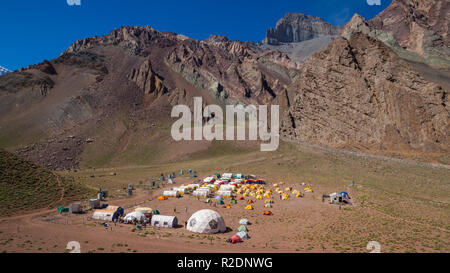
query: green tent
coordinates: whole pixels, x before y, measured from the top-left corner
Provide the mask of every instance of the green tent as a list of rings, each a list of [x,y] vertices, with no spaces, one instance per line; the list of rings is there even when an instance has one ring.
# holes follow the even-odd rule
[[[58,207],[57,211],[59,212],[57,213],[68,212],[69,212],[69,208],[63,206],[59,206],[61,207]]]
[[[223,200],[219,200],[217,204],[220,205],[224,205],[224,201]]]
[[[216,178],[220,178],[221,176],[221,174],[219,173],[214,174],[218,177]]]
[[[153,211],[154,216],[155,215],[159,215],[159,211],[155,209]]]
[[[237,204],[237,201],[234,199],[232,199],[231,202],[231,204]]]
[[[241,231],[247,232],[248,230],[246,226],[242,225],[237,229],[239,232],[243,232]]]

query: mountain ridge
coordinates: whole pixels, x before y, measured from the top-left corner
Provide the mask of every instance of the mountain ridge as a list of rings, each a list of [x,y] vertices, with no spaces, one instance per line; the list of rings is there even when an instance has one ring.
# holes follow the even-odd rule
[[[342,37],[332,35],[312,38],[304,42],[273,45],[229,40],[226,36],[214,35],[200,41],[176,33],[157,31],[151,27],[127,26],[116,29],[105,35],[90,37],[74,42],[57,58],[3,76],[0,80],[0,145],[48,168],[65,169],[126,163],[134,164],[180,160],[212,146],[211,142],[202,141],[197,144],[173,141],[170,137],[171,110],[174,105],[185,104],[192,108],[193,97],[201,96],[205,105],[249,104],[280,105],[283,118],[282,135],[328,146],[363,149],[370,151],[393,150],[442,153],[448,151],[448,136],[441,132],[448,127],[448,90],[422,77],[410,66],[397,57],[395,48],[383,46],[376,41],[387,44],[383,37],[370,34],[374,31],[366,20],[357,16],[343,30]],[[352,86],[361,87],[353,98]],[[405,82],[400,74],[411,80],[412,84]],[[376,132],[372,135],[361,135],[365,131]],[[302,48],[288,48],[292,45],[306,46]],[[365,110],[358,110],[358,105],[364,106]],[[342,113],[335,109],[348,109]]]

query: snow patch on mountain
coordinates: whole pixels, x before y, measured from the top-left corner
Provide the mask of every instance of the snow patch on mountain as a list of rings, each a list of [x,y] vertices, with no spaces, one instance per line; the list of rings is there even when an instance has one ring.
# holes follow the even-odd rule
[[[1,76],[10,72],[12,72],[7,69],[1,66],[0,67],[0,76]]]

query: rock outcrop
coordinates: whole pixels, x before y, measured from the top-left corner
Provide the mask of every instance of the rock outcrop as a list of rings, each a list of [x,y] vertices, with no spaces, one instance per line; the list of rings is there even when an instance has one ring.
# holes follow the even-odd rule
[[[422,61],[434,67],[450,69],[450,37],[448,37],[450,12],[450,2],[447,0],[393,0],[391,4],[382,12],[374,18],[368,22],[371,29],[391,34],[395,39],[401,48],[420,57]]]
[[[153,71],[150,60],[146,60],[140,67],[139,69],[133,69],[129,77],[130,80],[134,81],[145,94],[155,94],[156,96],[160,96],[167,93],[167,89],[163,83],[163,79]]]
[[[278,21],[275,28],[268,29],[266,33],[266,37],[263,41],[264,44],[278,45],[282,43],[294,43],[309,40],[317,37],[329,35],[340,35],[342,29],[338,26],[334,26],[326,22],[321,18],[300,13],[288,13]]]
[[[296,93],[291,106],[282,123],[282,134],[302,140],[336,147],[357,146],[372,149],[408,150],[412,149],[425,152],[448,150],[450,141],[449,136],[450,104],[449,91],[433,83],[428,82],[421,78],[387,46],[378,40],[361,33],[351,34],[349,40],[341,37],[337,38],[327,47],[313,56],[302,70],[301,76],[289,89]]]

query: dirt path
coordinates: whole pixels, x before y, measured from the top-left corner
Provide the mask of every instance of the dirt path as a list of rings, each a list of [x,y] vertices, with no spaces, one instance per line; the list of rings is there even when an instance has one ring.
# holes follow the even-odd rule
[[[280,137],[280,139],[286,142],[298,144],[300,147],[309,149],[310,150],[319,150],[339,155],[347,155],[359,157],[368,158],[379,160],[386,161],[403,164],[424,167],[428,167],[437,168],[450,169],[450,165],[431,163],[421,162],[410,160],[395,158],[384,156],[369,154],[361,152],[350,151],[346,150],[327,147],[320,145],[316,144],[312,144],[304,141],[292,139],[284,137]]]

